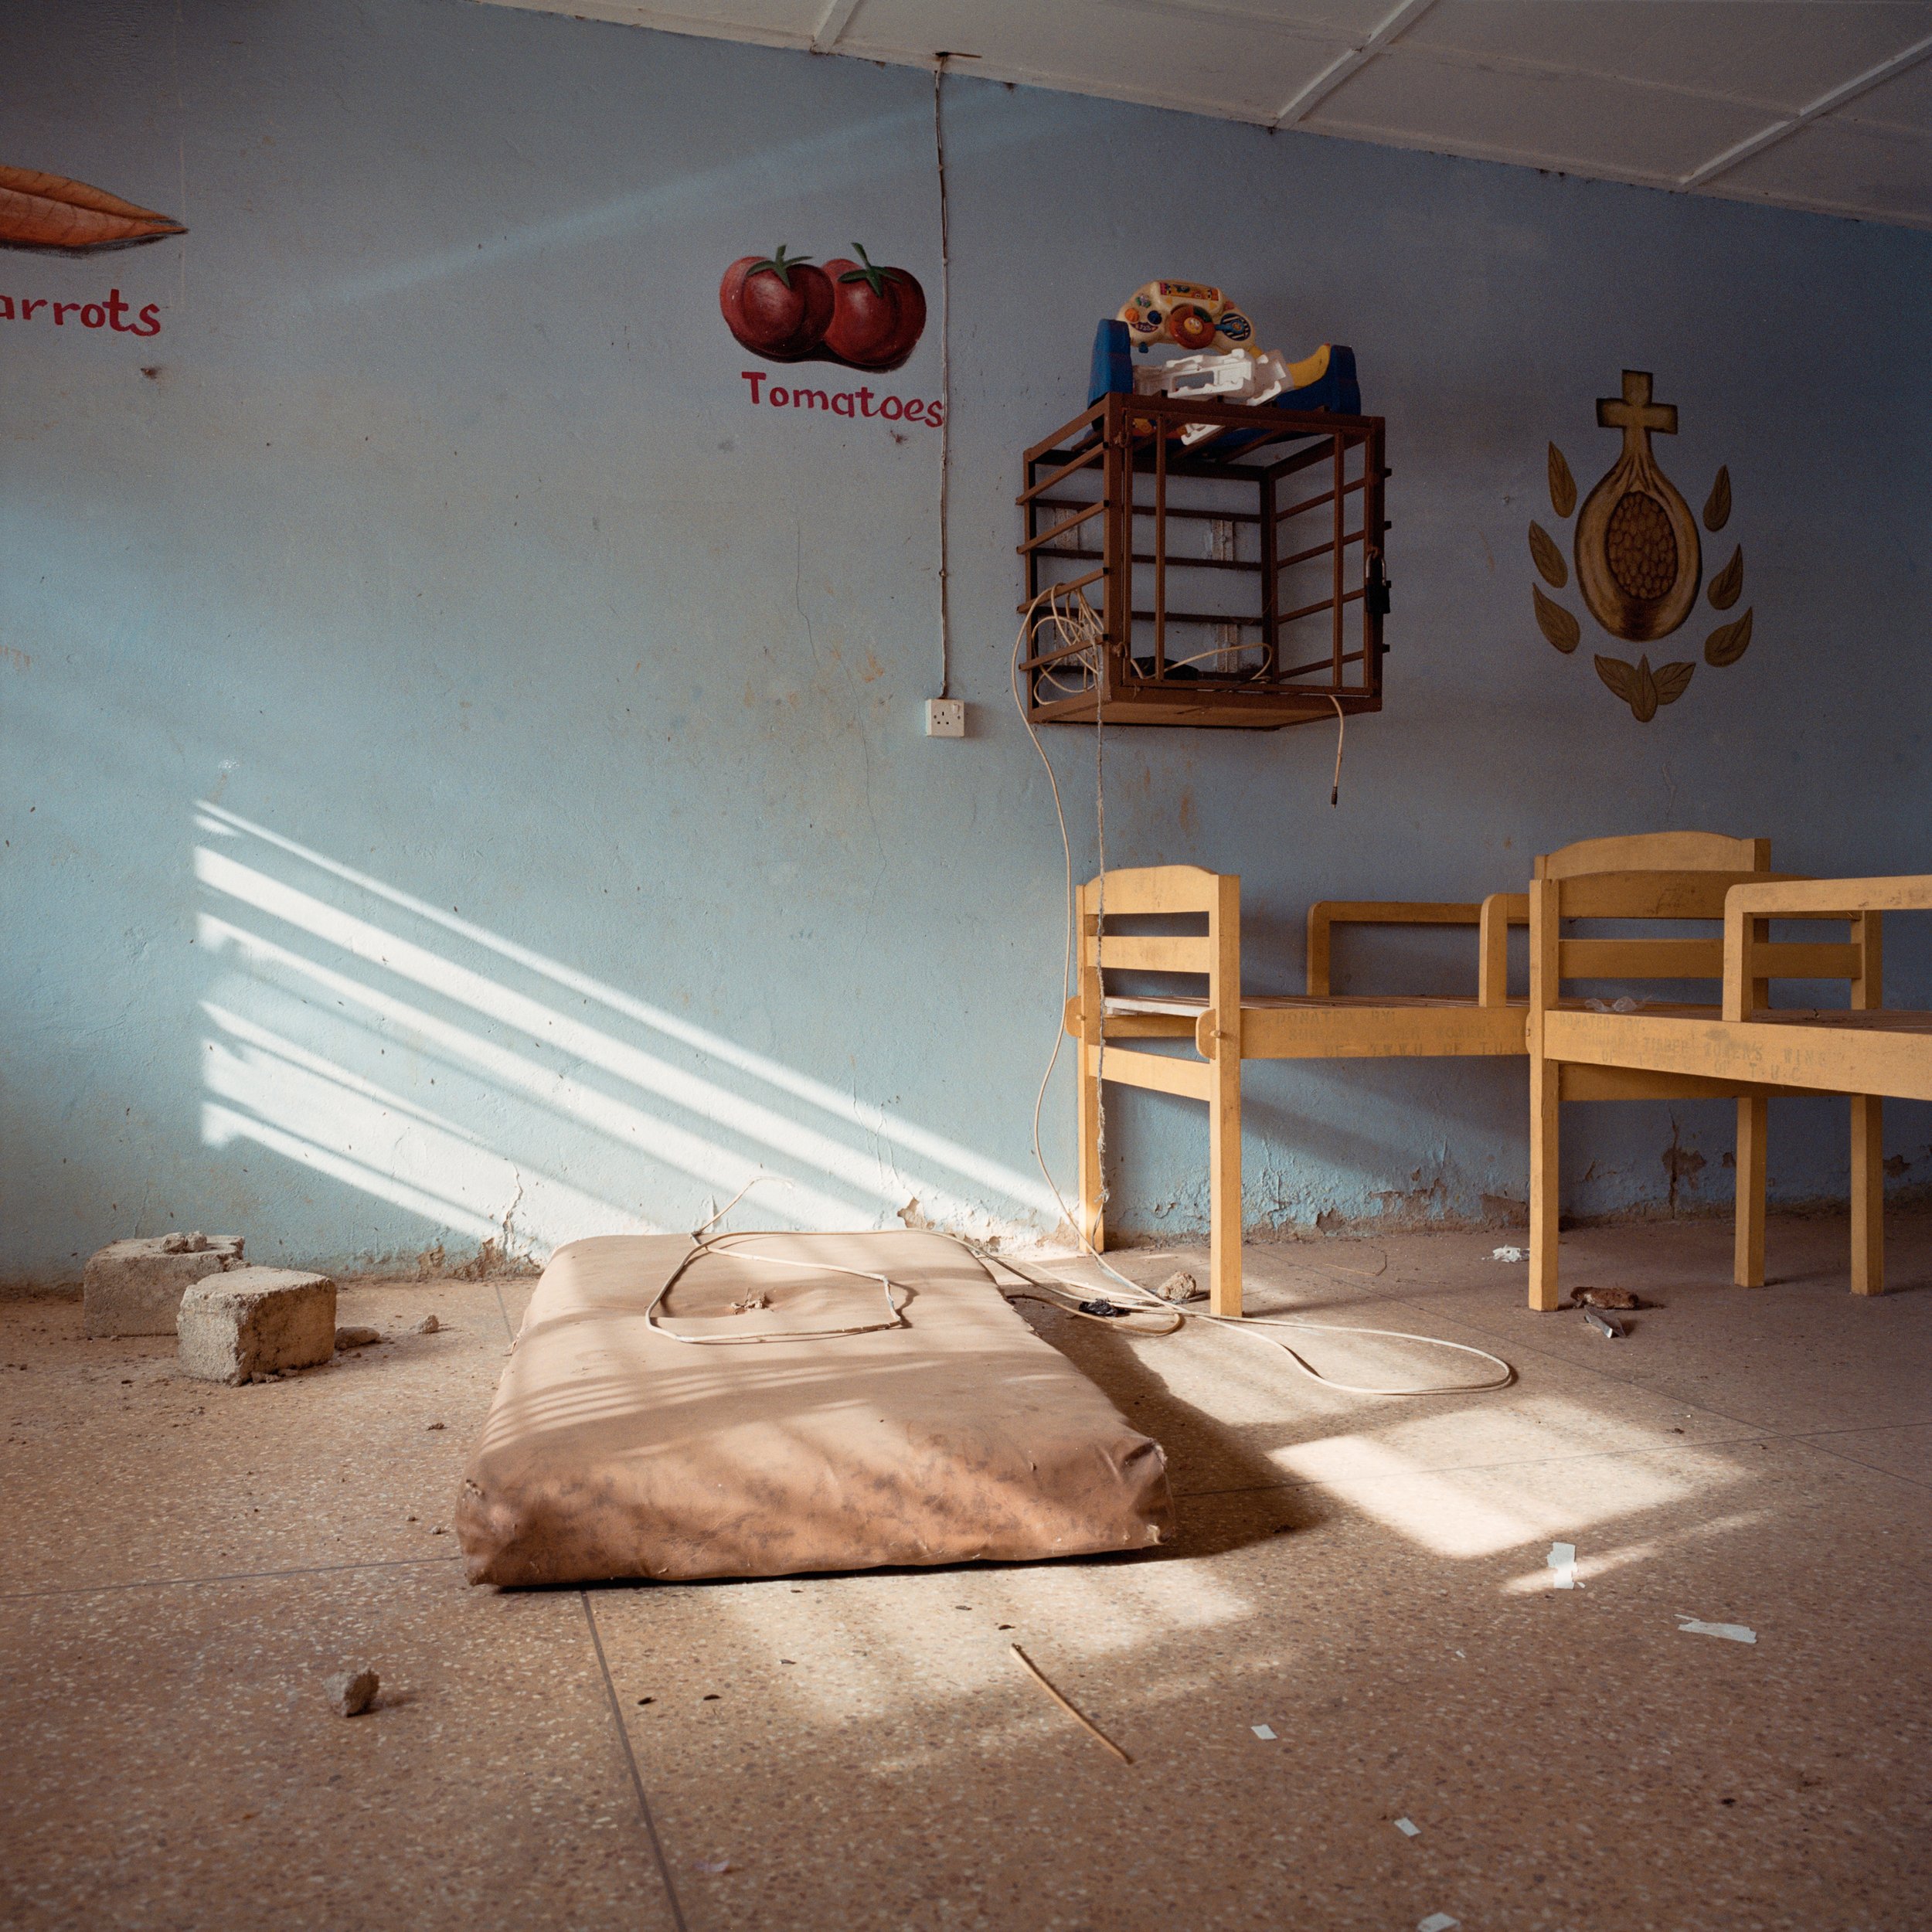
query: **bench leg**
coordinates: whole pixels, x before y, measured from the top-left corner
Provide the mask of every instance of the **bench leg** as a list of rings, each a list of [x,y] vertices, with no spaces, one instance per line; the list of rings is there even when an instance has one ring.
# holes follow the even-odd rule
[[[1078,1145],[1080,1235],[1095,1253],[1104,1252],[1106,1247],[1100,1136],[1101,1086],[1097,1075],[1099,1056],[1094,1046],[1083,1039],[1078,1046],[1077,1119]]]
[[[1875,1096],[1853,1096],[1851,1100],[1851,1274],[1853,1293],[1875,1296],[1884,1293],[1883,1098]]]
[[[1558,1260],[1560,1208],[1559,1162],[1560,1133],[1559,1064],[1537,1055],[1532,1057],[1531,1069],[1529,1306],[1533,1310],[1546,1312],[1556,1309],[1560,1298]]]
[[[1214,1061],[1209,1101],[1210,1165],[1210,1309],[1216,1316],[1240,1317],[1243,1312],[1242,1248],[1243,1229],[1241,1138],[1240,1058],[1238,1051],[1223,1053]]]
[[[1765,1097],[1740,1097],[1736,1115],[1734,1282],[1741,1287],[1764,1286],[1768,1102]]]

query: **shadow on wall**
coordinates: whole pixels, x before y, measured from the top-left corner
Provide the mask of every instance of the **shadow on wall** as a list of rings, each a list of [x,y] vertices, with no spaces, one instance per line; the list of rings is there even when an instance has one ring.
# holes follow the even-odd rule
[[[889,1225],[903,1213],[981,1237],[1032,1239],[1057,1224],[1059,1213],[1044,1184],[205,801],[196,807],[197,937],[211,976],[203,1002],[202,1139],[212,1149],[252,1145],[420,1218],[424,1240],[452,1235],[540,1259],[560,1243],[591,1233],[662,1231],[696,1200],[719,1204],[762,1175],[788,1183],[759,1190],[758,1219],[811,1230]]]

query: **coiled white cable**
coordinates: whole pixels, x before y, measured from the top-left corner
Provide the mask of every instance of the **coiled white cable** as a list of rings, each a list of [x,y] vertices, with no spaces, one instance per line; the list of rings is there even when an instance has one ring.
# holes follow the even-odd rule
[[[1513,1367],[1490,1352],[1468,1345],[1409,1333],[1264,1316],[1223,1317],[1177,1308],[1116,1270],[1094,1249],[1045,1161],[1039,1135],[1044,1101],[1065,1034],[1063,1019],[1056,1022],[1052,1049],[1036,1094],[1032,1112],[1032,1151],[1040,1173],[1080,1250],[1132,1297],[1135,1309],[1158,1311],[1252,1334],[1253,1339],[1278,1349],[1304,1375],[1337,1391],[1381,1396],[1406,1396],[1484,1392],[1509,1386],[1515,1379]],[[1493,1364],[1499,1374],[1485,1382],[1396,1388],[1346,1383],[1320,1372],[1286,1342],[1252,1332],[1260,1327],[1298,1329],[1410,1342],[1470,1355]],[[1019,689],[1021,660],[1034,633],[1036,613],[1044,601],[1049,614],[1040,622],[1086,648],[1077,661],[1091,668],[1097,687],[1099,668],[1095,653],[1101,640],[1101,624],[1082,591],[1075,593],[1076,607],[1063,612],[1057,585],[1037,594],[1028,605],[1014,647],[1010,683],[1015,707],[1048,777],[1063,847],[1064,924],[1063,1001],[1071,996],[1075,931],[1074,889],[1070,839],[1057,778]],[[968,1242],[964,1244],[985,1259],[1000,1260]],[[1098,1104],[1104,1122],[1104,1084]],[[1335,784],[1338,790],[1339,739]]]

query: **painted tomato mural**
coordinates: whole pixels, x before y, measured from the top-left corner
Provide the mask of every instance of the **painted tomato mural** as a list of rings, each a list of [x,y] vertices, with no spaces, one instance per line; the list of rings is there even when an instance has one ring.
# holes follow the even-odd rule
[[[922,334],[927,314],[923,291],[917,278],[904,269],[873,264],[862,246],[853,243],[854,258],[835,257],[820,268],[803,256],[790,256],[783,244],[767,257],[745,257],[730,264],[719,287],[720,310],[734,338],[742,346],[766,360],[784,362],[825,362],[879,373],[896,369],[907,360]]]

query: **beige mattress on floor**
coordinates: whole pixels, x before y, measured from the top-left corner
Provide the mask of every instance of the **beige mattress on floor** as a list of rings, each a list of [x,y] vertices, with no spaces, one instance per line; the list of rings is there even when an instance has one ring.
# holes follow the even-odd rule
[[[1162,1454],[1057,1351],[1032,1333],[975,1257],[944,1236],[910,1230],[851,1234],[753,1234],[700,1258],[674,1287],[658,1320],[679,1333],[773,1335],[761,1345],[692,1347],[651,1329],[646,1308],[692,1245],[686,1236],[587,1238],[559,1250],[539,1281],[464,1479],[455,1522],[472,1582],[532,1586],[636,1577],[690,1579],[1056,1556],[1143,1548],[1163,1541],[1173,1520]],[[886,1274],[903,1304],[906,1327],[828,1339],[801,1333],[883,1321],[886,1302],[876,1282],[749,1261],[753,1252]],[[735,1314],[731,1305],[760,1294],[770,1306]]]

